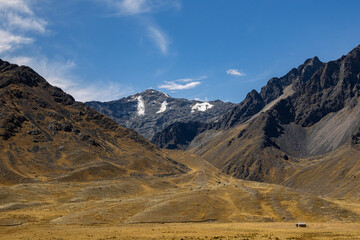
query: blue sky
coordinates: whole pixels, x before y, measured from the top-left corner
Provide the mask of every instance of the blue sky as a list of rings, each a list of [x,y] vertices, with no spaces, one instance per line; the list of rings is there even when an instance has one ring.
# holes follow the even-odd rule
[[[65,0],[0,0],[0,58],[12,62],[31,66],[53,84],[62,88],[80,101],[99,100],[104,101],[113,100],[151,88],[162,91],[174,97],[207,100],[221,99],[225,101],[240,102],[251,89],[259,90],[272,77],[281,77],[291,69],[301,64],[308,58],[317,56],[323,61],[335,60],[360,44],[360,1],[354,0],[341,1],[323,0],[247,0]]]

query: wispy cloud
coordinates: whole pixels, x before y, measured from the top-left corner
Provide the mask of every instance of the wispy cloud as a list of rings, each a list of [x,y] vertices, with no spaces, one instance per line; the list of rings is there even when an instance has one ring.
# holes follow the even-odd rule
[[[166,55],[168,52],[168,47],[170,43],[166,35],[158,28],[154,26],[149,26],[148,28],[149,32],[149,36],[150,38],[160,50],[162,53]]]
[[[18,47],[22,45],[32,43],[34,40],[31,38],[19,35],[14,34],[8,31],[3,31],[5,30],[0,29],[0,54],[6,52],[13,50]]]
[[[94,84],[91,84],[86,87],[78,86],[76,86],[66,91],[71,94],[76,100],[84,102],[97,100],[98,101],[107,101],[116,100],[122,97],[128,96],[135,93],[135,92],[132,88],[128,86],[124,86],[117,83],[109,83],[103,84],[98,83]]]
[[[116,7],[117,11],[117,14],[122,15],[133,15],[145,13],[151,11],[151,7],[149,5],[149,1],[143,0],[125,0],[121,1],[111,0],[107,0],[108,4],[113,5],[111,6]]]
[[[201,84],[201,82],[200,81],[197,81],[193,82],[185,84],[181,84],[173,82],[164,82],[164,84],[159,86],[160,89],[173,90],[182,90],[195,88],[197,86]]]
[[[236,69],[229,69],[225,72],[230,75],[237,76],[242,77],[240,76],[245,76],[246,74]]]
[[[141,24],[147,36],[160,51],[163,55],[167,55],[169,51],[169,47],[171,43],[170,39],[167,35],[159,26],[154,19],[152,15],[156,13],[161,11],[165,11],[171,9],[180,9],[182,4],[177,0],[100,0],[94,0],[100,3],[104,3],[113,11],[116,16],[125,17],[133,17],[138,20]]]
[[[13,9],[17,10],[17,11],[22,13],[31,14],[33,13],[31,9],[29,7],[28,2],[26,2],[23,0],[1,0],[0,3],[0,9],[5,10]]]
[[[28,32],[37,32],[44,33],[46,30],[47,21],[37,17],[31,9],[30,6],[30,1],[20,0],[0,0],[0,53],[9,52],[21,46],[33,43],[35,41],[33,37],[28,37]]]
[[[161,89],[172,90],[182,90],[191,89],[196,87],[200,85],[202,80],[207,78],[207,76],[202,76],[198,78],[187,78],[179,79],[172,81],[164,81],[163,84],[162,84],[157,87]]]
[[[100,81],[96,83],[86,83],[80,78],[73,73],[77,65],[72,61],[53,61],[55,60],[50,61],[45,57],[42,56],[34,57],[21,56],[13,57],[8,56],[7,59],[11,62],[21,65],[26,65],[31,67],[46,79],[49,83],[62,89],[73,96],[77,101],[89,101],[93,100],[106,101],[117,99],[134,93],[134,90],[130,87],[121,85],[117,83],[111,83],[102,84]]]
[[[7,16],[8,26],[13,29],[17,29],[16,28],[28,31],[36,31],[42,33],[46,32],[46,27],[47,23],[45,20],[34,17],[31,13],[31,15],[26,17],[20,15],[15,12],[11,12],[7,14]]]
[[[148,13],[154,13],[167,10],[172,8],[176,9],[180,9],[182,4],[177,0],[95,0],[99,2],[105,3],[114,10],[117,15],[124,16],[131,16],[143,14]]]

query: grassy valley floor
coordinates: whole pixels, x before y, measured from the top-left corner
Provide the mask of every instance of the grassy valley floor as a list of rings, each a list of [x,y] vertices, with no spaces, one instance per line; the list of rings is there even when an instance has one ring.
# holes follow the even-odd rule
[[[346,223],[342,222],[324,223],[308,223],[308,228],[297,228],[291,223],[282,223],[277,222],[273,223],[179,223],[157,224],[133,224],[81,226],[82,225],[42,225],[4,226],[0,227],[0,239],[75,239],[79,240],[84,239],[244,239],[266,239],[270,240],[281,239],[303,240],[316,239],[360,239],[360,223]]]
[[[10,185],[0,185],[0,239],[170,239],[307,239],[360,239],[360,204],[358,200],[323,198],[279,185],[239,180],[223,174],[217,169],[196,155],[182,152],[168,151],[168,155],[191,168],[186,174],[163,176],[133,176],[93,181],[84,181],[80,178],[73,177],[71,182],[61,179],[43,182],[25,183]],[[296,222],[307,222],[308,228],[294,228]]]

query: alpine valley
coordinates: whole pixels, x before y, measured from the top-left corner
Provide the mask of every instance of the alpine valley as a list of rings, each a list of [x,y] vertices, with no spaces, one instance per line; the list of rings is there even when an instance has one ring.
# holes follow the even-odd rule
[[[177,99],[152,89],[111,102],[79,102],[59,88],[51,85],[31,68],[0,61],[0,239],[277,239],[360,239],[360,45],[337,60],[324,63],[316,57],[308,59],[301,65],[290,70],[285,76],[270,79],[260,92],[252,90],[241,103]],[[301,229],[293,228],[296,222],[307,222],[310,228]]]

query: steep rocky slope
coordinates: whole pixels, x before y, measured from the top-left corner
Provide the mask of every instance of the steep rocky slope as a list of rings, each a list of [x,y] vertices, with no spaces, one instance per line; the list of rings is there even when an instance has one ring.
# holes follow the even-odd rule
[[[278,98],[284,94],[284,90],[291,84],[293,84],[293,88],[297,88],[297,86],[301,85],[312,77],[312,76],[323,64],[317,57],[311,58],[313,59],[308,59],[301,65],[297,68],[294,68],[288,73],[284,76],[280,78],[273,78],[269,80],[266,86],[262,87],[260,93],[255,90],[253,90],[247,95],[245,99],[230,112],[225,115],[218,121],[214,124],[213,128],[218,129],[225,129],[233,126],[240,123],[243,123],[249,119],[254,115],[262,110],[265,106]]]
[[[160,132],[156,133],[151,141],[151,142],[155,144],[157,147],[167,149],[180,149],[185,150],[194,138],[200,133],[204,132],[208,128],[208,124],[200,122],[177,122],[170,125]]]
[[[40,76],[30,68],[23,66],[19,66],[0,60],[0,179],[2,183],[14,183],[25,181],[60,179],[76,181],[110,178],[129,175],[159,175],[178,174],[186,172],[186,167],[169,158],[152,144],[134,131],[121,127],[113,121],[82,103],[75,102],[73,98],[58,88],[50,85]]]
[[[322,64],[318,70],[304,78],[296,77],[287,88],[291,87],[291,94],[283,92],[281,96],[264,106],[259,112],[247,120],[240,120],[238,124],[233,125],[229,121],[217,128],[210,129],[197,136],[190,144],[190,151],[197,153],[228,174],[245,179],[285,184],[297,188],[305,189],[313,193],[326,194],[337,196],[349,194],[356,198],[356,192],[352,189],[358,189],[358,182],[360,154],[358,146],[359,142],[360,112],[359,102],[360,82],[360,45],[348,54],[335,61]],[[341,190],[333,190],[339,186],[349,186]],[[259,99],[265,99],[257,94],[252,94]],[[241,119],[242,115],[235,119]]]
[[[170,125],[179,122],[183,123],[194,122],[209,123],[217,120],[235,105],[231,103],[226,103],[219,100],[207,102],[192,100],[173,98],[163,93],[150,89],[143,92],[124,98],[115,101],[107,102],[87,102],[86,104],[98,111],[108,116],[121,125],[133,129],[151,141],[155,134],[163,130]]]
[[[250,91],[243,101],[236,105],[219,119],[215,121],[206,123],[206,125],[201,127],[198,132],[191,135],[194,137],[198,135],[207,129],[211,129],[220,130],[227,129],[250,120],[252,119],[263,111],[269,110],[281,98],[285,98],[293,94],[295,88],[303,84],[312,77],[312,75],[324,64],[316,57],[308,59],[301,65],[297,68],[294,68],[281,78],[273,78],[268,81],[267,85],[263,87],[259,93],[255,90]],[[152,140],[158,147],[165,148],[169,146],[172,148],[186,148],[187,146],[178,142],[178,138],[183,138],[174,134],[176,132],[180,133],[185,129],[196,129],[196,123],[190,122],[185,125],[173,124],[163,130],[155,135]],[[194,139],[189,137],[186,142],[189,143]]]

